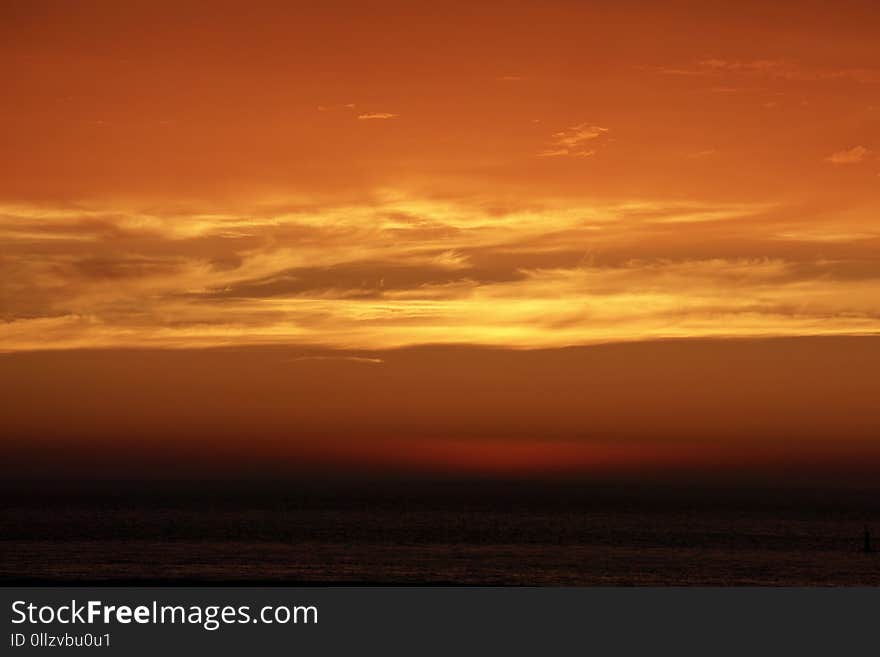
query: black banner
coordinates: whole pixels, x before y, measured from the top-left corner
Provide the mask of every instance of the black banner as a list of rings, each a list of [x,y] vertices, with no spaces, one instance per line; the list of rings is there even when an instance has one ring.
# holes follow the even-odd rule
[[[676,654],[793,654],[797,651],[843,654],[877,643],[876,620],[880,602],[880,589],[476,588],[283,588],[64,587],[66,588],[1,588],[4,608],[4,654],[26,654],[42,648],[94,650],[104,654],[144,655],[169,654],[237,654],[254,649],[264,653],[419,655],[423,654],[652,654],[674,650]]]

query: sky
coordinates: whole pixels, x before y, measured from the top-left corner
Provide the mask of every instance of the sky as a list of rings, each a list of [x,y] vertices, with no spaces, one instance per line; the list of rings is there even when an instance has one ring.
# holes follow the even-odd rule
[[[645,345],[643,358],[620,361],[626,377],[654,371],[651,354],[669,339],[683,342],[680,361],[695,367],[706,339],[731,353],[719,373],[736,359],[730,340],[800,340],[825,355],[809,366],[828,414],[837,418],[852,400],[828,383],[833,364],[858,352],[855,368],[877,356],[880,325],[880,55],[876,37],[880,10],[872,3],[515,2],[140,3],[5,2],[0,12],[0,119],[0,349],[5,385],[38,378],[42,400],[57,407],[59,388],[36,375],[74,355],[151,350],[170,376],[201,348],[250,349],[257,361],[284,348],[280,367],[333,383],[325,392],[350,390],[353,368],[366,389],[389,381],[390,355],[430,347],[478,380],[484,358],[501,403],[517,403],[498,377],[525,350],[542,355],[562,381],[590,366],[558,358],[571,350],[623,342]],[[508,412],[496,408],[446,431],[483,445],[486,467],[513,459]],[[628,420],[628,432],[650,447],[625,449],[613,459],[640,464],[688,461],[669,446],[669,431]],[[361,439],[393,461],[420,422],[418,415],[382,407],[412,423],[373,418]],[[598,408],[565,422],[549,403],[529,430],[587,444],[609,435],[591,426]],[[714,396],[690,395],[702,434],[725,433],[710,421],[720,403],[757,394],[720,387]],[[652,405],[654,391],[636,385],[631,394],[609,383],[595,392],[612,407]],[[280,435],[265,414],[279,414],[243,396],[237,403],[253,432]],[[9,412],[19,438],[47,428],[23,409]],[[749,381],[773,380],[772,367],[758,359],[735,365]],[[80,380],[101,388],[99,356],[76,360]],[[59,436],[102,434],[80,417],[57,422]],[[568,452],[539,446],[518,461],[572,462]],[[452,408],[470,408],[473,389],[455,385],[441,393]],[[421,360],[394,375],[418,388],[432,373]],[[869,376],[848,372],[858,400],[878,390]],[[842,439],[862,446],[869,430],[842,423]],[[115,434],[132,432],[133,415],[106,419]],[[219,412],[193,401],[204,432]],[[788,419],[786,435],[810,434],[807,420]],[[303,390],[277,405],[294,418]],[[794,416],[799,409],[785,391],[771,391]],[[457,453],[432,459],[459,463],[471,457]],[[318,438],[293,441],[319,453]],[[182,415],[175,410],[163,426],[177,426]],[[207,394],[181,385],[185,398]],[[812,359],[810,350],[799,349],[792,359]],[[267,365],[258,378],[278,381]]]

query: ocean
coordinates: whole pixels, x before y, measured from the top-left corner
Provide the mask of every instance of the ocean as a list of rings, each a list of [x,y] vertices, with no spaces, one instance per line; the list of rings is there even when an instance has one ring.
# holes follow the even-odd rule
[[[134,492],[124,485],[118,490],[74,495],[9,493],[0,515],[0,582],[109,583],[251,583],[302,585],[375,584],[582,586],[880,586],[880,554],[863,552],[865,527],[875,530],[880,548],[880,497],[873,491],[751,488],[600,486],[475,483],[413,484],[254,489],[239,482],[226,488],[219,484],[193,494],[193,484]]]

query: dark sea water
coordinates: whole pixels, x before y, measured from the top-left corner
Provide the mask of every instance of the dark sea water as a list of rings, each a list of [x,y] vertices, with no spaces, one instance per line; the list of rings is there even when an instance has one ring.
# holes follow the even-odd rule
[[[215,492],[205,495],[104,493],[87,496],[54,498],[13,495],[0,513],[0,581],[33,580],[60,582],[209,582],[551,585],[880,585],[880,554],[863,554],[864,526],[873,526],[880,547],[880,498],[868,491],[738,491],[560,486],[551,488],[478,486],[431,488],[350,488],[341,491]]]

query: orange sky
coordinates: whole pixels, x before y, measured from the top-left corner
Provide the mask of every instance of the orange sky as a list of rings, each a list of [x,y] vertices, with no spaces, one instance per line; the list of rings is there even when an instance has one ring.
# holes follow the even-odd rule
[[[4,477],[62,472],[111,478],[129,473],[258,472],[411,471],[452,474],[714,475],[728,476],[759,475],[875,482],[880,456],[880,415],[875,411],[880,393],[880,349],[871,337],[823,337],[767,340],[678,340],[539,350],[515,350],[451,346],[356,352],[282,346],[211,349],[113,349],[22,352],[0,355],[0,393],[6,442],[0,472]]]
[[[354,350],[381,371],[384,350],[431,344],[540,349],[662,339],[875,336],[880,328],[880,14],[875,3],[745,3],[535,2],[353,3],[20,2],[0,8],[0,68],[5,87],[0,104],[0,351],[11,355],[37,350],[283,346],[291,349]],[[864,337],[858,349],[875,354],[876,339]]]

